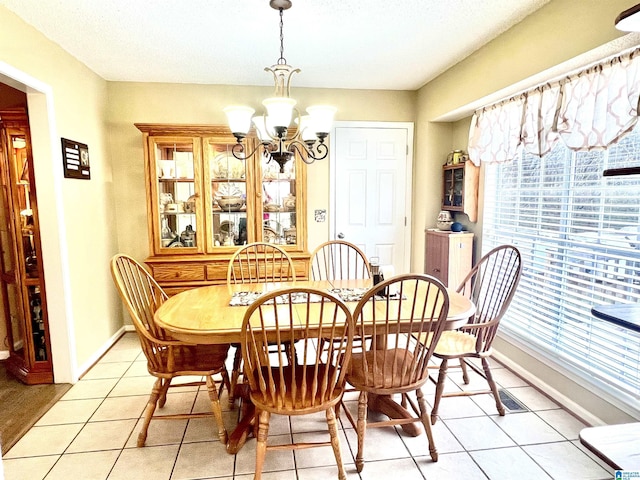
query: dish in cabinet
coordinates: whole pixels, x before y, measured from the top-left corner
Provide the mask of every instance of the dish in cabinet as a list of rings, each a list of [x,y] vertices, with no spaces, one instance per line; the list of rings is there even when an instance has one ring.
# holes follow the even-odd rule
[[[235,157],[230,153],[222,153],[213,158],[211,165],[211,174],[212,178],[221,179],[221,178],[242,179],[245,175],[245,167],[243,162]]]
[[[272,243],[276,243],[279,238],[279,235],[273,228],[266,226],[263,229],[263,241],[265,242]]]

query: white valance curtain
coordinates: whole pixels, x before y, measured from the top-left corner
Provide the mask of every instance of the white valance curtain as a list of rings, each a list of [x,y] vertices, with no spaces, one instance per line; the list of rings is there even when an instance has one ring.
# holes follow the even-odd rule
[[[562,140],[572,150],[580,151],[604,149],[618,141],[636,125],[639,113],[638,106],[640,94],[640,48],[631,52],[621,55],[557,82],[545,84],[518,96],[475,112],[471,123],[468,148],[470,160],[479,166],[481,162],[505,162],[516,158],[521,149],[528,153],[543,156],[551,150],[558,140]]]

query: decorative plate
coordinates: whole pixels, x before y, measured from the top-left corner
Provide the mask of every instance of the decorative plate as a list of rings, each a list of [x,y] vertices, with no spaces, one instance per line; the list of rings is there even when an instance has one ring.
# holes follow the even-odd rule
[[[237,186],[233,183],[222,183],[219,187],[215,194],[216,197],[227,197],[236,196],[240,197],[243,195],[243,191]]]
[[[245,175],[245,167],[243,162],[235,157],[230,153],[222,153],[213,158],[211,165],[211,174],[212,178],[221,179],[219,178],[242,179]]]
[[[265,242],[272,243],[276,243],[279,237],[278,233],[273,229],[270,227],[265,226],[263,230],[263,241]]]

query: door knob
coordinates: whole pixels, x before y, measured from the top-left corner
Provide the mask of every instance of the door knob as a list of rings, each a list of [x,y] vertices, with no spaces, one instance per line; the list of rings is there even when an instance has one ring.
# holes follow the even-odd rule
[[[337,238],[340,239],[344,239],[345,235],[344,237],[344,234],[341,232],[337,234]]]

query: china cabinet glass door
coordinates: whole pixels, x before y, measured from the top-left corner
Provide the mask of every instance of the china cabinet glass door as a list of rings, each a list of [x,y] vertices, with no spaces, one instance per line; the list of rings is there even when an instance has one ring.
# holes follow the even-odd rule
[[[151,137],[150,144],[155,162],[155,177],[152,182],[154,187],[156,215],[154,215],[154,226],[158,234],[154,236],[158,243],[155,250],[167,253],[190,253],[203,251],[203,245],[198,233],[202,221],[198,212],[200,201],[200,187],[197,180],[199,173],[199,158],[200,154],[199,145],[193,138],[155,138]]]
[[[208,138],[204,140],[205,173],[205,184],[210,185],[210,191],[207,207],[211,207],[210,215],[211,247],[212,251],[217,251],[224,247],[234,247],[254,241],[252,225],[253,197],[249,194],[252,190],[249,186],[252,177],[247,168],[247,161],[238,159],[232,155],[231,149],[234,144],[233,138]]]
[[[445,207],[462,207],[463,203],[464,175],[464,169],[463,164],[459,166],[449,167],[450,166],[444,167],[444,178],[443,182],[444,188],[442,206]]]
[[[266,155],[261,158],[261,183],[260,183],[262,203],[260,207],[262,211],[263,224],[262,229],[262,240],[266,242],[284,245],[298,245],[298,237],[299,217],[301,213],[298,207],[299,203],[296,195],[297,177],[295,158],[291,160],[284,166],[284,172],[280,172],[280,166],[274,161],[270,160]]]

